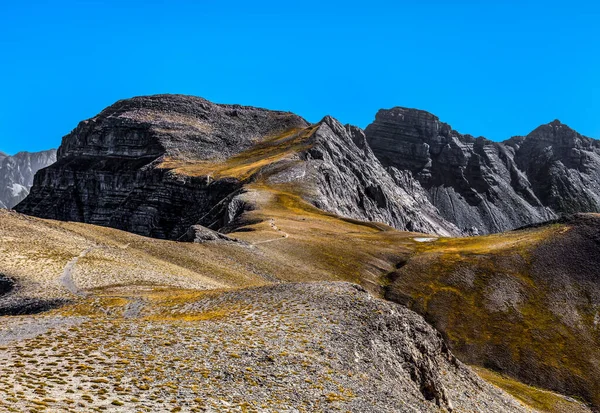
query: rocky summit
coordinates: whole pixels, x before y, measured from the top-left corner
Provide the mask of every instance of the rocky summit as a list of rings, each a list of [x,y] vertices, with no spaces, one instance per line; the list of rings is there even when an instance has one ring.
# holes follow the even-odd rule
[[[379,111],[374,122],[365,129],[366,138],[374,153],[384,166],[409,171],[427,192],[427,196],[443,217],[470,234],[500,232],[551,219],[563,214],[600,211],[600,142],[583,136],[558,121],[543,125],[524,137],[514,137],[504,142],[496,142],[459,133],[430,113],[420,110],[398,107]]]
[[[13,208],[27,196],[33,184],[34,176],[37,171],[50,165],[56,161],[56,150],[50,150],[35,153],[23,152],[18,153],[13,156],[9,156],[1,152],[0,153],[0,208]]]
[[[524,137],[515,137],[501,143],[458,133],[429,112],[399,107],[380,111],[365,131],[327,117],[313,126],[295,114],[241,106],[214,104],[200,98],[177,95],[156,95],[119,101],[93,118],[82,122],[64,138],[58,153],[58,162],[38,174],[31,195],[17,207],[20,212],[47,218],[78,221],[112,227],[158,238],[181,239],[193,225],[207,226],[214,230],[229,231],[235,226],[235,218],[253,205],[240,202],[239,197],[251,183],[285,187],[323,210],[350,218],[380,222],[399,229],[444,235],[470,235],[500,232],[556,218],[562,214],[600,211],[600,143],[581,135],[557,121],[542,126]]]
[[[294,114],[233,105],[217,105],[203,99],[184,96],[160,95],[119,101],[92,119],[81,122],[75,130],[63,138],[56,164],[38,174],[31,196],[17,207],[20,212],[46,218],[84,222],[117,228],[148,236],[175,240],[186,236],[190,227],[199,224],[213,229],[230,230],[236,217],[253,205],[240,201],[239,197],[249,183],[291,187],[319,208],[351,218],[382,222],[400,229],[451,235],[459,234],[460,230],[442,218],[432,205],[418,182],[401,170],[386,171],[374,156],[359,128],[345,127],[329,116],[313,126]]]
[[[223,160],[242,151],[267,136],[275,136],[286,131],[308,126],[307,122],[293,114],[232,105],[216,105],[199,98],[170,95],[135,98],[118,102],[91,119],[81,122],[69,135],[65,136],[59,149],[57,164],[37,175],[33,194],[17,209],[29,214],[50,218],[84,222],[123,229],[136,233],[159,238],[177,239],[185,234],[191,225],[199,223],[202,217],[221,201],[242,186],[237,179],[213,179],[209,176],[195,177],[172,173],[160,164],[165,161],[208,160]]]

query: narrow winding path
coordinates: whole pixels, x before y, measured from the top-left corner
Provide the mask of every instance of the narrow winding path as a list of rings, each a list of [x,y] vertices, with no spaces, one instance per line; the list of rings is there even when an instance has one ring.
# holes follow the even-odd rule
[[[81,252],[79,256],[75,257],[67,263],[59,280],[63,287],[73,294],[80,297],[86,297],[87,295],[84,291],[78,288],[73,279],[73,272],[77,263],[79,259],[84,257],[98,247],[91,247]]]
[[[281,234],[279,237],[265,240],[259,241],[252,243],[252,245],[255,245],[267,243],[281,240],[289,238],[289,234],[283,231],[276,226],[274,221],[272,218],[270,221],[270,225],[273,230]]]

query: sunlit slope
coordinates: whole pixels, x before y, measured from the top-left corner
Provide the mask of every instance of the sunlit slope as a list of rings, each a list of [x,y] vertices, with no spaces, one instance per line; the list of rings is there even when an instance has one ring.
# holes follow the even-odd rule
[[[419,245],[412,257],[385,278],[387,298],[404,304],[421,314],[446,337],[450,345],[463,361],[487,367],[510,375],[526,382],[585,399],[600,406],[600,218],[596,215],[580,215],[554,224],[491,236],[457,239],[444,239]]]
[[[373,293],[386,293],[388,298],[405,303],[422,314],[445,335],[462,360],[484,365],[541,386],[592,400],[595,349],[596,336],[587,336],[553,313],[552,301],[537,294],[546,289],[547,280],[531,269],[543,256],[536,255],[553,239],[561,240],[569,233],[578,233],[573,224],[562,224],[486,237],[462,239],[443,239],[429,243],[415,242],[424,235],[397,231],[382,224],[342,219],[313,207],[284,186],[276,188],[257,183],[249,186],[242,196],[256,208],[245,213],[238,231],[230,234],[237,242],[220,241],[197,244],[155,240],[104,227],[37,219],[10,212],[0,212],[1,240],[0,273],[16,281],[16,290],[2,300],[18,304],[18,298],[48,299],[59,298],[74,305],[97,296],[111,297],[107,305],[129,306],[119,296],[140,290],[144,296],[157,289],[181,288],[220,291],[292,281],[344,280],[361,283]],[[220,307],[207,314],[176,313],[192,322],[214,317],[228,319],[230,312]],[[176,290],[163,305],[183,305],[198,295]],[[524,298],[518,300],[503,287],[513,286],[507,278],[519,283],[518,291]],[[550,377],[561,382],[539,382],[536,378]],[[71,285],[64,273],[71,263]],[[86,311],[76,310],[75,315],[86,315]],[[498,288],[489,287],[492,282],[500,283]]]
[[[343,280],[365,283],[373,291],[377,291],[376,281],[384,274],[392,270],[394,263],[406,256],[409,250],[401,244],[409,242],[410,234],[396,232],[385,226],[341,219],[316,209],[292,194],[277,192],[267,189],[250,189],[244,196],[251,199],[259,209],[246,214],[243,221],[249,223],[230,235],[240,242],[211,242],[199,244],[157,240],[99,226],[39,219],[0,210],[0,274],[15,280],[17,287],[13,294],[22,297],[53,299],[71,299],[77,296],[73,291],[73,285],[82,292],[110,286],[147,284],[202,289],[246,287],[284,281]]]

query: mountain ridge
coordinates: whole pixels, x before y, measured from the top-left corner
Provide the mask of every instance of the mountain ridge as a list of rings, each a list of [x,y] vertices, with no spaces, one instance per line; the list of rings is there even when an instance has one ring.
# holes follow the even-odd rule
[[[197,221],[220,202],[249,182],[275,174],[289,185],[293,180],[299,188],[308,188],[305,197],[326,210],[351,218],[379,221],[397,228],[446,235],[484,234],[504,231],[556,218],[563,213],[600,212],[600,187],[593,184],[600,175],[600,145],[557,121],[539,127],[524,137],[514,137],[500,143],[460,133],[428,111],[398,107],[378,111],[374,122],[364,130],[350,125],[343,127],[329,115],[312,125],[292,113],[238,105],[214,104],[202,98],[179,95],[153,95],[121,100],[81,123],[64,138],[58,152],[59,162],[34,185],[34,194],[17,207],[23,212],[48,218],[75,220],[126,229],[145,235],[176,239],[184,235],[190,226],[207,223]],[[210,175],[233,162],[243,165],[245,176],[230,175],[213,181]],[[113,195],[102,195],[88,184],[96,172],[104,177],[104,185],[113,186]],[[317,125],[327,125],[329,137],[306,144]],[[169,203],[189,217],[175,220],[161,213]],[[156,188],[165,187],[165,193],[158,198],[143,189],[147,182]],[[352,181],[359,185],[358,198],[351,195],[354,190],[343,186]],[[73,202],[81,196],[72,191],[74,187],[86,197],[79,208]],[[61,173],[69,175],[69,185],[60,179]],[[317,153],[310,145],[328,149]],[[53,183],[61,182],[63,187],[53,189]],[[211,181],[213,198],[207,198]],[[545,146],[552,146],[554,150],[550,156]],[[551,184],[544,186],[549,172]],[[49,196],[48,190],[63,194]],[[244,156],[255,160],[251,164]]]
[[[600,187],[591,192],[585,188],[594,181],[600,170],[600,147],[595,140],[585,137],[558,121],[540,126],[525,137],[513,137],[501,143],[457,132],[449,124],[441,122],[438,117],[426,111],[396,107],[379,111],[374,122],[365,129],[366,136],[375,154],[384,166],[409,170],[427,191],[432,204],[438,208],[444,218],[470,233],[486,233],[507,231],[530,223],[553,219],[562,213],[597,212],[600,208]],[[568,162],[567,148],[573,149],[583,160],[592,160],[585,165]],[[553,191],[570,200],[571,206],[548,198]],[[549,188],[544,188],[544,175],[549,171],[556,182]],[[543,156],[548,147],[559,147],[554,157]],[[556,175],[572,172],[567,182]]]
[[[563,222],[549,204],[557,191],[564,200],[576,199],[573,210],[589,210],[595,191],[579,193],[596,173],[596,151],[585,138],[558,123],[537,128],[531,139],[513,139],[509,146],[459,133],[427,111],[380,111],[377,121],[364,131],[328,116],[313,125],[292,114],[248,107],[217,105],[195,97],[161,95],[122,102],[85,121],[63,138],[58,162],[36,174],[34,189],[16,210],[52,221],[11,212],[0,213],[7,253],[0,261],[0,272],[20,285],[0,300],[9,302],[9,309],[32,308],[29,299],[44,299],[42,307],[64,306],[66,314],[85,315],[103,313],[169,323],[169,334],[177,335],[180,321],[198,327],[197,322],[224,318],[238,324],[228,305],[207,307],[207,296],[170,288],[225,290],[210,292],[209,297],[254,297],[244,288],[278,284],[263,290],[289,301],[296,283],[324,282],[314,290],[337,288],[331,282],[344,281],[362,285],[342,287],[344,293],[364,290],[410,308],[436,327],[444,341],[426,339],[428,344],[448,342],[461,359],[543,388],[578,396],[597,408],[598,350],[598,267],[595,263],[598,249],[599,215],[587,215]],[[410,398],[451,410],[443,386],[418,355],[407,363],[418,392]],[[454,237],[464,235],[529,225],[527,229],[479,237]],[[409,337],[392,316],[398,346],[410,345]],[[531,388],[515,390],[508,377],[491,377],[521,395]],[[349,343],[340,331],[329,338],[329,343]],[[534,171],[547,178],[545,187],[534,178]],[[390,354],[386,338],[382,351],[370,354]],[[452,402],[470,404],[457,393]],[[568,297],[575,297],[573,305],[560,305]],[[403,363],[397,353],[388,360]],[[560,257],[574,248],[579,254]],[[125,321],[133,329],[139,321]],[[96,324],[98,335],[108,334]],[[328,294],[331,305],[339,298]]]

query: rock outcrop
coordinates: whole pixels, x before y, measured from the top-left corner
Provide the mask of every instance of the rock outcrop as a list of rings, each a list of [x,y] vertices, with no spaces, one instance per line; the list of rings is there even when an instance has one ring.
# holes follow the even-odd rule
[[[285,166],[277,165],[280,171],[270,176],[267,182],[274,183],[293,183],[303,186],[304,197],[320,209],[345,217],[368,221],[382,222],[399,229],[418,232],[435,233],[448,236],[461,234],[459,229],[443,219],[427,198],[426,193],[417,181],[403,171],[393,169],[389,172],[384,169],[371,150],[361,129],[348,125],[344,126],[331,117],[326,117],[314,126],[308,138],[308,149],[298,154],[299,163],[296,159],[289,160]]]
[[[409,171],[427,191],[430,200],[444,218],[469,233],[483,233],[500,232],[536,222],[546,221],[564,213],[600,211],[600,188],[597,183],[600,176],[600,142],[585,137],[557,121],[540,127],[525,137],[516,137],[502,143],[459,133],[430,113],[420,110],[397,107],[392,109],[379,111],[374,122],[365,129],[366,137],[375,154],[384,166]]]
[[[50,165],[56,161],[56,150],[49,150],[35,153],[23,152],[18,153],[13,156],[8,156],[0,151],[0,208],[12,208],[24,199],[28,195],[29,191],[33,184],[34,176],[37,171]]]
[[[222,200],[243,185],[238,179],[230,178],[217,180],[176,174],[160,166],[164,160],[223,160],[251,146],[264,137],[276,135],[288,130],[307,126],[307,122],[294,114],[234,105],[217,105],[200,98],[175,95],[159,95],[119,101],[91,119],[82,122],[64,138],[58,153],[58,162],[37,175],[31,196],[18,206],[17,211],[40,217],[81,222],[113,227],[156,238],[177,239],[187,233],[189,227],[199,222],[202,217]]]
[[[119,101],[91,119],[82,122],[63,139],[56,164],[43,170],[36,176],[32,194],[16,208],[20,212],[45,218],[83,222],[112,227],[156,238],[181,239],[194,224],[223,232],[231,231],[239,224],[237,217],[254,207],[240,199],[246,185],[259,182],[275,187],[285,186],[319,208],[343,217],[381,222],[399,229],[451,236],[499,232],[556,218],[563,213],[600,211],[600,143],[581,135],[557,121],[540,127],[526,137],[518,137],[499,143],[458,133],[429,112],[399,107],[379,112],[374,123],[364,131],[351,125],[344,126],[329,116],[313,126],[295,114],[235,105],[217,105],[200,98],[177,95],[156,95]]]
[[[91,119],[80,123],[75,130],[63,138],[56,164],[37,175],[32,193],[18,208],[19,212],[46,218],[83,222],[117,228],[156,238],[183,239],[193,225],[199,224],[214,230],[230,231],[236,216],[253,207],[238,201],[244,185],[258,179],[272,184],[295,183],[302,196],[318,207],[341,216],[385,223],[400,229],[456,236],[460,231],[438,214],[418,182],[402,171],[387,172],[373,155],[361,130],[350,126],[345,127],[330,117],[313,126],[294,114],[232,105],[217,105],[200,98],[166,95],[134,98],[118,102]]]

